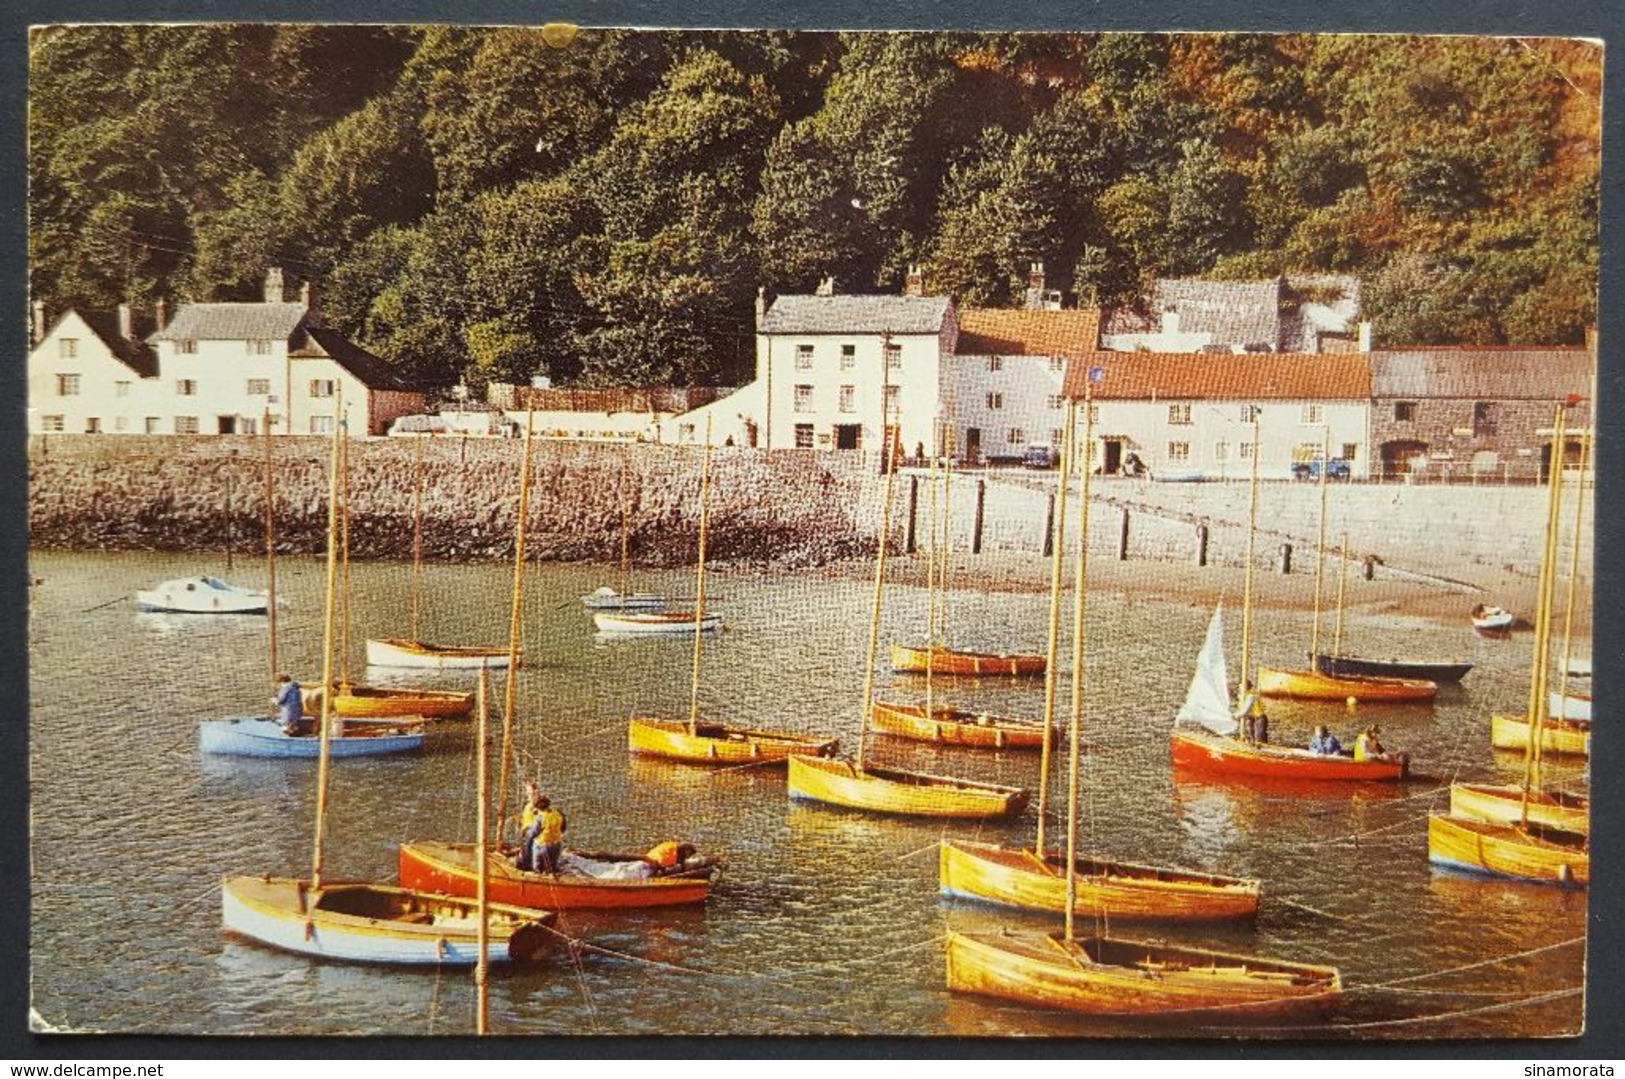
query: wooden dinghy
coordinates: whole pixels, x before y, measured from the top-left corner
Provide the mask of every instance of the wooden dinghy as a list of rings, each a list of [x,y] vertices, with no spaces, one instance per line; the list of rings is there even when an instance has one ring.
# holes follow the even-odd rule
[[[1590,721],[1592,717],[1592,698],[1590,694],[1571,691],[1566,693],[1551,691],[1549,695],[1549,715],[1553,718]]]
[[[1545,719],[1541,726],[1541,752],[1589,758],[1591,724],[1589,720],[1552,718]],[[1530,724],[1527,717],[1495,715],[1491,721],[1491,743],[1494,748],[1525,751],[1530,745]]]
[[[998,819],[1018,814],[1028,805],[1028,791],[1018,788],[891,769],[861,768],[847,760],[795,756],[789,759],[788,797],[889,814],[964,819]]]
[[[333,713],[345,719],[360,720],[394,719],[403,716],[418,716],[435,719],[465,718],[473,708],[473,693],[339,684],[329,706]],[[308,692],[303,698],[305,714],[312,715],[319,713],[324,690],[319,687]]]
[[[1517,618],[1511,613],[1495,605],[1479,604],[1474,606],[1470,615],[1473,627],[1483,636],[1500,639],[1508,638]]]
[[[1434,683],[1459,682],[1473,669],[1473,664],[1447,661],[1379,660],[1346,655],[1316,654],[1311,657],[1319,673],[1335,678],[1370,677],[1430,681]]]
[[[832,756],[838,747],[838,740],[789,732],[725,726],[717,723],[701,722],[692,728],[685,721],[634,716],[628,725],[628,749],[634,753],[694,763],[728,765],[781,762],[793,755]]]
[[[616,613],[597,612],[593,615],[596,628],[601,633],[619,635],[659,635],[692,634],[696,632],[696,619],[693,612],[668,612],[650,611],[646,612]],[[698,623],[699,632],[716,632],[722,627],[722,615],[707,613]]]
[[[1450,787],[1449,811],[1452,816],[1508,824],[1520,823],[1524,817],[1525,789],[1518,784],[1456,783]],[[1589,797],[1552,791],[1530,790],[1527,796],[1527,814],[1529,823],[1579,835],[1589,835]]]
[[[1325,1016],[1339,1001],[1342,989],[1339,971],[1335,968],[1144,941],[1094,936],[1067,941],[1059,934],[1007,931],[983,933],[949,933],[947,948],[947,987],[952,991],[972,993],[1085,1014],[1166,1020],[1230,1023],[1300,1020]]]
[[[314,731],[293,735],[284,734],[279,723],[272,717],[243,716],[203,722],[199,727],[200,750],[205,754],[248,757],[317,759],[320,754],[320,740]],[[374,756],[421,751],[425,738],[418,724],[402,725],[398,723],[391,725],[371,723],[345,727],[342,732],[330,735],[329,756],[336,757]]]
[[[1187,773],[1221,776],[1243,776],[1267,779],[1314,781],[1392,782],[1405,779],[1409,761],[1403,754],[1392,759],[1357,761],[1348,756],[1314,754],[1305,749],[1265,743],[1250,742],[1193,728],[1174,729],[1171,741],[1174,768]]]
[[[479,913],[476,901],[380,884],[325,884],[317,888],[300,879],[240,875],[222,880],[222,914],[226,930],[281,949],[318,958],[358,962],[422,965],[471,965],[479,961]],[[533,962],[547,955],[552,946],[554,913],[495,903],[490,905],[486,958],[492,962]]]
[[[951,676],[986,676],[1041,677],[1045,671],[1046,659],[1043,655],[972,652],[938,647],[930,648],[894,643],[890,650],[891,668],[896,673],[932,673]]]
[[[668,598],[660,594],[640,592],[624,593],[608,587],[601,587],[593,592],[580,597],[582,604],[590,610],[658,610],[665,607]]]
[[[1262,885],[1258,881],[1177,869],[1154,867],[1079,857],[1073,865],[1076,878],[1073,911],[1080,915],[1140,920],[1209,921],[1248,919],[1256,915]],[[978,841],[944,838],[940,844],[939,879],[943,894],[1034,910],[1065,912],[1067,887],[1064,852],[1051,851],[1042,858],[1031,849],[1013,849]]]
[[[1257,671],[1256,690],[1260,696],[1297,699],[1342,701],[1352,698],[1358,701],[1432,701],[1437,693],[1437,684],[1427,680],[1379,677],[1335,677],[1309,670],[1283,670],[1261,667]]]
[[[634,908],[705,903],[721,863],[715,857],[698,857],[660,875],[637,878],[594,877],[564,873],[552,874],[517,869],[510,857],[492,850],[487,859],[488,894],[494,902],[553,910]],[[468,897],[476,894],[479,870],[474,843],[415,841],[399,846],[398,875],[404,887]],[[588,856],[595,862],[647,863],[637,854],[590,852]]]
[[[508,667],[508,651],[507,647],[462,646],[446,645],[401,638],[388,639],[367,639],[366,644],[367,664],[375,666],[438,670],[471,670],[481,668],[502,669]]]
[[[1000,749],[1041,749],[1043,744],[1043,724],[947,707],[933,707],[928,715],[924,705],[876,702],[872,708],[871,729],[877,732],[914,740],[947,745]]]
[[[1509,877],[1532,882],[1584,887],[1589,883],[1589,853],[1587,836],[1534,826],[1526,829],[1515,824],[1504,824],[1436,814],[1429,816],[1428,841],[1429,860],[1434,864],[1463,871]]]

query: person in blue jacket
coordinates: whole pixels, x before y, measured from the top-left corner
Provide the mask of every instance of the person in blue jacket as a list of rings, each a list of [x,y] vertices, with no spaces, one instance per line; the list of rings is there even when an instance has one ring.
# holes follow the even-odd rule
[[[301,686],[286,674],[279,674],[278,685],[274,700],[277,711],[277,719],[284,734],[290,736],[298,735],[303,713]]]
[[[1341,755],[1342,747],[1335,735],[1330,732],[1325,725],[1317,726],[1308,746],[1310,752],[1319,755]]]

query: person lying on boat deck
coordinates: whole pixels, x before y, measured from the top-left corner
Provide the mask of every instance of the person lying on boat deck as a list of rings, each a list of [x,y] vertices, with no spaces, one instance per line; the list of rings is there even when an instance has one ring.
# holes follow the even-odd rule
[[[1353,753],[1355,761],[1382,760],[1390,759],[1391,755],[1385,750],[1378,737],[1381,728],[1373,725],[1356,737]]]
[[[284,735],[293,736],[299,734],[303,713],[303,703],[300,685],[285,673],[278,676],[278,686],[273,702],[277,710],[277,719]]]
[[[1317,726],[1308,746],[1309,752],[1319,755],[1342,755],[1342,747],[1335,735],[1330,732],[1325,725]]]
[[[669,871],[678,867],[695,853],[695,848],[690,844],[668,839],[656,845],[645,854],[644,859],[654,866],[657,874]]]
[[[567,827],[565,816],[560,810],[552,808],[548,795],[538,794],[534,804],[537,812],[534,837],[531,843],[531,869],[536,872],[557,873],[561,854],[563,849],[562,836]]]

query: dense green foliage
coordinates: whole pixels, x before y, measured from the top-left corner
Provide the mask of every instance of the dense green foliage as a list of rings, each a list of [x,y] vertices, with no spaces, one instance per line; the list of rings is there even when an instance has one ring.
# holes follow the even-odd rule
[[[788,34],[588,32],[558,50],[527,29],[221,26],[81,27],[37,31],[31,44],[30,287],[52,310],[156,298],[254,299],[268,265],[316,282],[327,318],[428,387],[545,375],[580,384],[733,383],[749,376],[755,291],[806,291],[830,274],[841,291],[898,291],[910,263],[924,266],[928,288],[973,305],[1018,299],[1029,261],[1044,260],[1053,283],[1108,304],[1132,300],[1154,276],[1262,277],[1301,270],[1360,274],[1380,343],[1575,342],[1595,315],[1600,49],[1580,42],[1271,35]]]

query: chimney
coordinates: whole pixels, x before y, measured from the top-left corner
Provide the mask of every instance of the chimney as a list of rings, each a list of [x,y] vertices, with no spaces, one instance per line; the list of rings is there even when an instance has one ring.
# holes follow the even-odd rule
[[[31,345],[37,345],[45,336],[47,331],[45,302],[41,300],[35,300],[32,305],[31,336]]]
[[[765,286],[759,286],[756,294],[755,303],[755,324],[759,331],[765,317],[767,310],[767,303],[765,293]]]
[[[313,282],[306,280],[300,286],[300,301],[307,311],[306,319],[307,325],[319,327],[323,325],[317,290]]]
[[[1025,306],[1027,310],[1038,310],[1044,307],[1045,280],[1045,273],[1042,261],[1035,261],[1030,263]]]
[[[911,297],[924,297],[924,289],[923,272],[918,264],[911,263],[908,267],[905,280],[904,295]]]
[[[819,283],[815,291],[815,295],[822,296],[831,296],[835,294],[835,278],[832,276],[825,276]]]
[[[154,308],[155,331],[164,329],[167,323],[167,302],[161,297],[155,301]]]
[[[120,303],[117,308],[118,322],[118,330],[120,337],[126,340],[134,340],[132,325],[131,306],[127,303]]]
[[[263,302],[268,304],[284,302],[284,286],[282,268],[273,266],[268,269],[265,277]]]
[[[1358,339],[1358,351],[1362,353],[1369,353],[1372,348],[1372,324],[1368,321],[1362,321],[1357,325]]]

